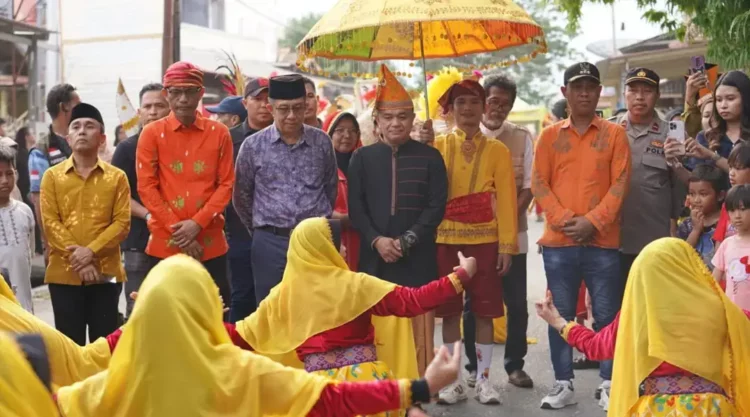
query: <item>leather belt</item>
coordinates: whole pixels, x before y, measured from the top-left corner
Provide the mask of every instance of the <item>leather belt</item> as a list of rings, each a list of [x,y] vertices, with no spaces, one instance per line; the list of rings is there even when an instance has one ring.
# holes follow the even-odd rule
[[[260,230],[268,232],[278,236],[286,237],[290,237],[291,234],[293,230],[293,228],[283,228],[272,226],[260,226],[255,228],[257,229],[255,230]]]

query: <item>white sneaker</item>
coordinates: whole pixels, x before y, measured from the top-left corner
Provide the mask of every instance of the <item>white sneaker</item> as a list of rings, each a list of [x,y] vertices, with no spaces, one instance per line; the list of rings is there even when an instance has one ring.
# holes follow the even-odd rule
[[[477,371],[470,371],[466,381],[469,388],[475,388],[477,381]]]
[[[610,396],[611,385],[611,381],[603,381],[599,387],[600,397],[599,402],[599,406],[603,408],[604,411],[608,411],[609,400]]]
[[[497,389],[490,383],[489,379],[485,378],[480,378],[476,386],[476,391],[475,398],[482,404],[501,404],[500,394]]]
[[[462,381],[458,381],[446,387],[439,392],[438,404],[448,405],[452,405],[457,403],[468,399],[467,390],[466,386],[464,385]]]
[[[542,400],[541,407],[543,409],[561,409],[567,406],[576,404],[574,397],[574,389],[571,381],[556,381],[551,392]]]

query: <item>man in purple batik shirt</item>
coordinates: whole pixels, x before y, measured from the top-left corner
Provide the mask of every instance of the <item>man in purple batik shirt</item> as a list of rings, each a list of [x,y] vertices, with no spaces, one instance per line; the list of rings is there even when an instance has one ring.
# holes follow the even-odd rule
[[[302,220],[313,217],[331,217],[337,196],[337,166],[331,139],[323,131],[303,124],[306,105],[306,92],[303,78],[297,74],[270,78],[269,99],[268,106],[273,115],[274,121],[272,125],[249,137],[241,146],[236,162],[236,177],[233,198],[234,207],[243,224],[253,233],[251,256],[256,298],[258,304],[268,295],[271,289],[281,281],[286,264],[286,257],[291,231]]]

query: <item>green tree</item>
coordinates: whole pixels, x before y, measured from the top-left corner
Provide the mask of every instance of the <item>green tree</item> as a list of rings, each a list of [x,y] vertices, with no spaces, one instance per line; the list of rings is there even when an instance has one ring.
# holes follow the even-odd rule
[[[516,2],[525,9],[534,20],[543,28],[548,48],[548,53],[538,55],[529,62],[511,66],[507,68],[485,71],[485,76],[497,72],[508,73],[516,82],[518,86],[518,96],[530,104],[545,104],[557,94],[557,88],[562,82],[556,78],[573,61],[582,59],[582,55],[570,47],[572,39],[577,35],[576,29],[567,29],[561,22],[565,21],[564,16],[556,6],[552,5],[546,0],[520,0]],[[433,60],[427,62],[428,70],[434,70],[444,66],[468,67],[470,65],[480,66],[496,62],[508,53],[498,52],[498,53],[470,55],[453,59]]]
[[[302,40],[312,28],[321,18],[322,14],[311,13],[302,17],[290,19],[284,29],[284,36],[279,41],[279,46],[284,47],[295,48]]]
[[[583,55],[570,46],[573,39],[578,33],[576,29],[567,29],[559,22],[564,22],[564,16],[554,5],[550,5],[547,0],[520,0],[518,2],[544,30],[548,50],[547,54],[541,54],[527,63],[512,66],[508,68],[518,84],[519,96],[531,104],[545,104],[558,93],[558,88],[562,83],[560,78],[562,71],[574,61],[579,61],[583,59]]]
[[[666,9],[660,8],[661,0],[637,0],[638,6],[644,11],[643,18],[658,24],[666,31],[674,31],[681,39],[692,40],[699,34],[708,39],[708,48],[707,59],[720,65],[723,70],[750,68],[750,0],[665,0]],[[586,2],[595,3],[612,4],[616,0],[556,0],[557,5],[566,13],[569,21],[568,28],[573,29],[578,27],[582,7]],[[682,16],[690,16],[689,22]]]

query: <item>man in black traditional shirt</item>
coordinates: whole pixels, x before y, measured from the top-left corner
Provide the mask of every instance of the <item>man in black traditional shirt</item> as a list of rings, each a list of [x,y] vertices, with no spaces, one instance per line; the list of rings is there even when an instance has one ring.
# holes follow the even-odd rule
[[[409,139],[415,115],[410,96],[384,64],[379,75],[380,80],[375,105],[375,119],[382,136],[382,141],[356,150],[349,164],[349,215],[354,226],[361,234],[359,270],[402,286],[418,287],[437,279],[436,247],[435,240],[436,230],[444,215],[448,189],[446,169],[440,153],[431,146]],[[413,324],[420,374],[424,373],[425,367],[432,359],[434,334],[434,314],[428,314],[414,319]],[[435,138],[429,122],[419,134],[428,142]]]

